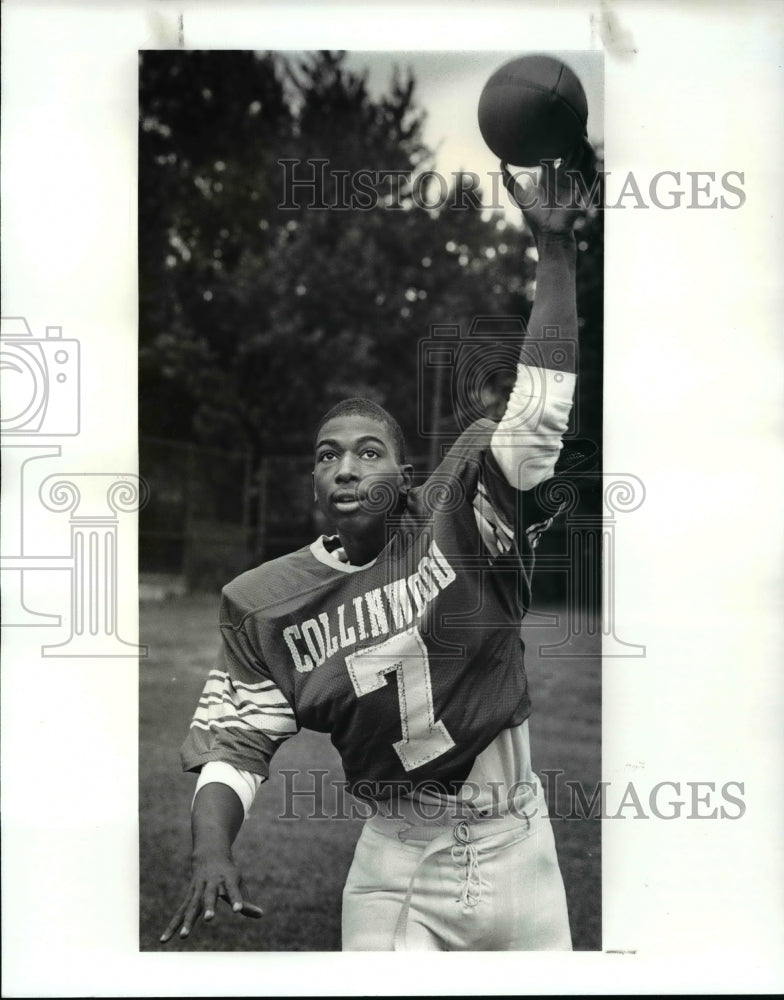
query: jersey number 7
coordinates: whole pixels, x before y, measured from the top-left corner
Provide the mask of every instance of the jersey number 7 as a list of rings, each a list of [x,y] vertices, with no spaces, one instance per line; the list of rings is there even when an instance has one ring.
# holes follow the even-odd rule
[[[387,682],[386,674],[396,672],[402,739],[392,744],[405,770],[410,771],[441,756],[455,745],[443,722],[434,718],[431,678],[427,648],[417,627],[397,634],[382,642],[349,655],[345,662],[357,696],[362,697],[383,687]]]

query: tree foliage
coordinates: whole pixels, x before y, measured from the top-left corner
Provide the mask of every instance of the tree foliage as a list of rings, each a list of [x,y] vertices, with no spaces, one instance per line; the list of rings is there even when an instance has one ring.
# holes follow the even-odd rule
[[[140,189],[140,368],[142,433],[250,450],[257,456],[303,449],[322,410],[346,395],[367,395],[389,408],[399,418],[415,452],[428,449],[418,438],[417,380],[421,374],[420,345],[435,323],[468,325],[476,315],[529,315],[534,265],[527,233],[482,210],[471,198],[449,197],[441,210],[423,209],[411,181],[434,161],[422,138],[423,113],[417,104],[415,79],[395,73],[384,96],[371,96],[365,76],[347,69],[343,53],[323,52],[296,59],[268,52],[144,52],[141,67],[139,165]],[[579,302],[583,340],[581,434],[600,440],[600,412],[596,405],[601,379],[601,219],[587,218],[580,233]],[[360,171],[399,171],[404,180],[376,179],[374,206],[339,210],[308,207],[342,202],[341,187]],[[315,176],[316,186],[286,194],[284,161],[297,161],[293,177]],[[328,160],[322,174],[307,161]]]

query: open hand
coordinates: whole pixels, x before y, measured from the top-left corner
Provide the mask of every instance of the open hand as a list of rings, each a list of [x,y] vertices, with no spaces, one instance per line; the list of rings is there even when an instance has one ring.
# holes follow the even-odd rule
[[[214,919],[218,899],[225,900],[236,914],[257,919],[263,915],[262,908],[246,899],[239,870],[230,857],[212,856],[195,862],[192,877],[184,898],[160,938],[161,943],[167,943],[178,930],[181,938],[188,937],[198,917],[203,913],[205,922]]]

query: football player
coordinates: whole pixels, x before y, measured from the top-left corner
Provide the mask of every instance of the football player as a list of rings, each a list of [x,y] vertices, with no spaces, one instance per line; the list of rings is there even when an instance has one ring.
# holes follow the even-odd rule
[[[554,473],[576,386],[573,350],[554,350],[538,361],[524,346],[513,390],[501,422],[480,419],[465,431],[424,486],[415,486],[399,425],[385,410],[366,400],[347,400],[326,413],[315,435],[314,498],[336,533],[241,575],[224,588],[220,613],[221,654],[207,681],[182,752],[184,769],[200,772],[192,807],[193,863],[190,884],[161,941],[188,936],[200,915],[210,922],[221,895],[244,916],[260,916],[261,909],[247,898],[231,848],[276,749],[302,727],[332,734],[352,793],[375,806],[361,833],[344,890],[342,924],[344,950],[571,949],[565,894],[542,788],[531,764],[528,731],[529,701],[519,624],[530,602],[534,546],[547,521],[534,501],[534,489]],[[534,340],[546,329],[564,345],[577,340],[575,207],[549,198],[543,186],[525,196],[504,166],[507,187],[518,200],[537,245],[536,295],[527,331]]]

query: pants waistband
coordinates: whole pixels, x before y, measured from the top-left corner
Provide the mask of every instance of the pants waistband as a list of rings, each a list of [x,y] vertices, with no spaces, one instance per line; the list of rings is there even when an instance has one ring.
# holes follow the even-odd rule
[[[514,827],[518,821],[524,821],[529,826],[534,817],[547,811],[543,791],[538,778],[534,776],[533,780],[522,786],[512,801],[503,803],[503,808],[479,812],[468,803],[458,801],[440,802],[436,800],[410,799],[398,799],[391,803],[380,804],[378,811],[368,822],[377,830],[388,835],[396,835],[401,839],[433,840],[454,828],[456,824],[467,823],[473,831],[473,838],[486,836]]]

